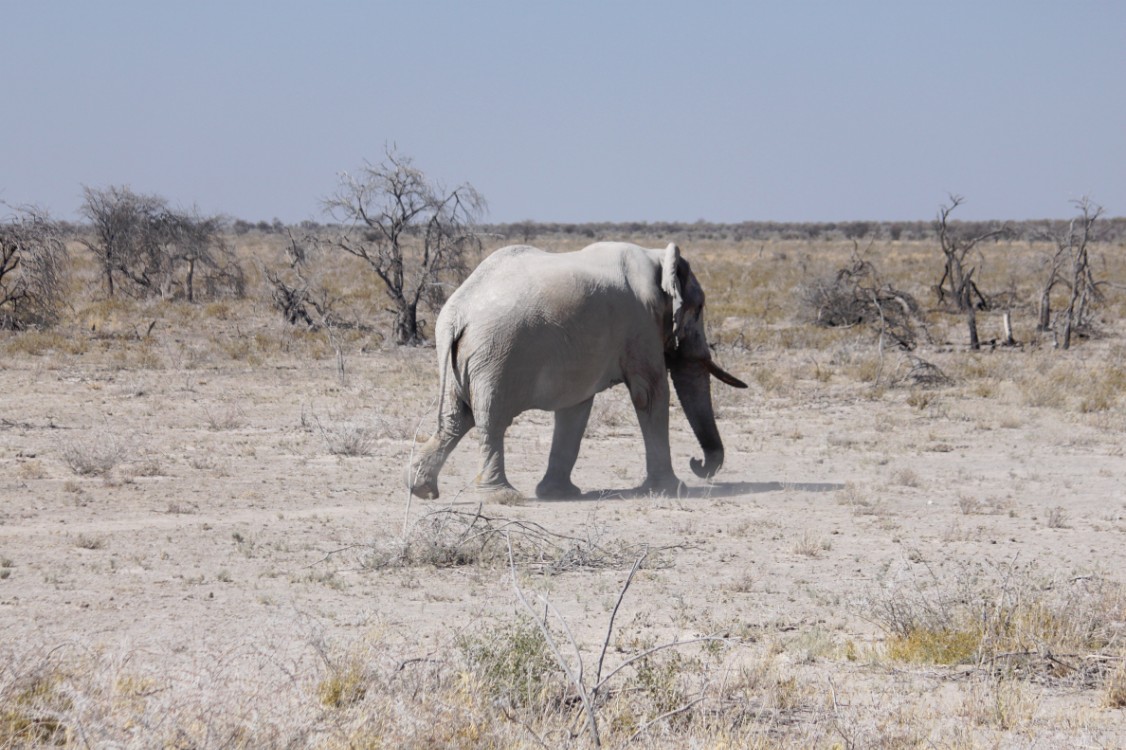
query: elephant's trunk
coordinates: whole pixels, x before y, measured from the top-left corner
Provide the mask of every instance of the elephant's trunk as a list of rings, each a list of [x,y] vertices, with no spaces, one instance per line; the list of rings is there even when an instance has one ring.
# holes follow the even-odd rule
[[[693,472],[701,478],[710,478],[720,470],[724,460],[724,448],[716,424],[711,395],[710,372],[706,362],[679,362],[670,364],[670,372],[677,395],[685,414],[704,453],[704,462],[694,458],[689,461]]]

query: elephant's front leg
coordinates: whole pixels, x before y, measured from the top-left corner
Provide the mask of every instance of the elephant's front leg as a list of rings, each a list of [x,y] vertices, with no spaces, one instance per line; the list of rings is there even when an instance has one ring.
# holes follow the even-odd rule
[[[536,488],[536,496],[545,499],[581,496],[581,491],[572,482],[570,477],[579,453],[580,446],[593,405],[593,397],[573,406],[555,411],[554,433],[546,472],[544,477]]]
[[[646,457],[646,479],[638,489],[642,493],[652,492],[676,495],[681,484],[673,471],[669,439],[669,413],[670,393],[667,379],[662,370],[660,378],[642,379],[627,383],[643,437]]]

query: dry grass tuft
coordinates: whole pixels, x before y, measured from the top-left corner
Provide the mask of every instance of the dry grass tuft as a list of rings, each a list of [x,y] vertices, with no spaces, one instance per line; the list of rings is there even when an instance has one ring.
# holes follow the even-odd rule
[[[89,344],[86,338],[81,336],[69,336],[59,330],[32,330],[16,334],[6,333],[1,338],[3,351],[10,356],[24,355],[28,356],[43,357],[54,354],[81,355],[89,351]]]
[[[618,569],[630,566],[640,550],[648,550],[645,566],[650,569],[669,566],[667,556],[679,546],[653,547],[604,538],[604,530],[591,527],[583,537],[555,533],[536,523],[483,515],[479,507],[475,513],[446,508],[427,513],[412,523],[405,538],[388,539],[364,550],[363,567],[375,569],[422,566],[455,567],[472,565],[495,566],[509,563],[510,546],[517,565],[547,574],[556,574],[567,571],[603,569]]]
[[[1061,506],[1054,506],[1048,510],[1046,525],[1050,528],[1057,529],[1070,528],[1068,521],[1068,513],[1066,509]]]
[[[1118,709],[1126,708],[1126,657],[1118,662],[1118,664],[1106,677],[1102,688],[1103,696],[1103,707]]]
[[[205,408],[206,421],[209,430],[218,431],[234,430],[243,427],[247,421],[243,408],[238,404],[227,404],[223,408],[211,409]]]
[[[317,685],[316,690],[318,702],[326,708],[337,709],[357,704],[364,699],[367,694],[371,680],[363,664],[356,660],[350,660],[342,667],[331,666],[331,671]]]
[[[818,558],[825,552],[829,551],[832,546],[830,541],[825,537],[805,530],[794,543],[794,552],[799,555],[812,558]]]
[[[889,633],[885,646],[886,657],[898,661],[944,664],[972,664],[988,673],[1035,675],[1041,680],[1067,681],[1089,689],[1105,670],[1107,661],[1126,658],[1122,643],[1126,637],[1126,589],[1102,578],[1085,576],[1066,580],[1038,578],[1034,567],[1011,564],[990,573],[963,571],[953,584],[937,577],[928,566],[923,577],[908,569],[863,602],[868,615]]]
[[[924,626],[911,628],[905,635],[894,634],[889,637],[885,645],[887,657],[894,661],[946,665],[953,665],[973,662],[981,644],[981,634],[972,630],[932,630]]]
[[[87,438],[64,443],[60,449],[63,462],[76,474],[82,476],[105,476],[127,456],[127,449],[115,435],[107,432]]]
[[[54,671],[49,666],[45,666],[26,675],[20,675],[0,687],[0,747],[26,748],[59,745],[69,745],[74,736],[72,727],[68,726],[61,717],[69,715],[74,707],[73,703],[63,690],[64,675]]]
[[[550,650],[546,637],[536,624],[525,619],[463,635],[458,641],[458,647],[471,670],[475,684],[493,700],[507,706],[518,708],[552,705],[557,709],[562,706],[567,694],[565,680]]]

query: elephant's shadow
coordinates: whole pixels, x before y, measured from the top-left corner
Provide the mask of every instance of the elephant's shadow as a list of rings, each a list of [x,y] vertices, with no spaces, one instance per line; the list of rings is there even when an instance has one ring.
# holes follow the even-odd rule
[[[747,495],[789,490],[793,491],[818,493],[839,491],[847,485],[842,483],[824,482],[773,482],[717,482],[702,486],[694,486],[682,485],[676,496],[679,499],[701,499]],[[635,488],[628,489],[604,489],[587,491],[577,496],[572,497],[554,498],[547,502],[560,502],[634,498],[649,496],[649,492]]]

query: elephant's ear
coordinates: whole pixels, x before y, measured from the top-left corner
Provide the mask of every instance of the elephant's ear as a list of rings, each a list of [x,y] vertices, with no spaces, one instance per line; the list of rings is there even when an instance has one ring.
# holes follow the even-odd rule
[[[661,289],[664,293],[668,295],[671,301],[674,347],[679,340],[683,325],[684,312],[683,307],[683,295],[680,281],[677,273],[680,260],[680,251],[675,243],[669,243],[663,255],[662,262]]]

